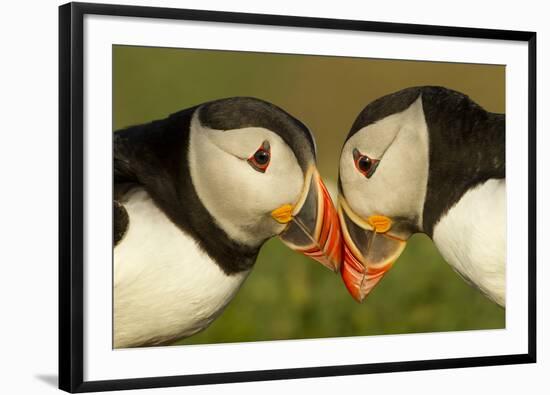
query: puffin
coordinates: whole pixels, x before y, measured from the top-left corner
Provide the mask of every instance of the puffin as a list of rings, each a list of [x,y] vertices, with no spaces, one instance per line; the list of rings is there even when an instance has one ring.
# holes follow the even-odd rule
[[[337,273],[342,255],[341,236],[337,212],[316,167],[316,148],[313,136],[304,124],[274,104],[253,97],[230,97],[200,104],[175,113],[163,119],[113,132],[113,170],[114,174],[113,219],[114,267],[113,273],[114,348],[140,347],[166,345],[205,329],[223,312],[253,268],[260,248],[268,239],[277,236],[289,247],[316,260]]]
[[[487,111],[463,93],[439,86],[420,86],[405,89],[381,97],[367,105],[357,116],[342,148],[339,167],[339,189],[338,210],[343,238],[344,257],[341,267],[341,275],[347,289],[358,302],[362,302],[392,266],[404,249],[408,238],[415,233],[424,233],[430,237],[446,262],[466,281],[500,306],[505,306],[506,216],[505,141],[505,115]]]

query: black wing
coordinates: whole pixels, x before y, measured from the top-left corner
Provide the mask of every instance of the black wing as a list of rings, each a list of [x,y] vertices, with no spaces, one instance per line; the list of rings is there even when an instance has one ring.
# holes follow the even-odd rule
[[[127,231],[129,222],[129,218],[128,214],[126,210],[122,204],[116,200],[113,201],[113,243],[115,247],[122,239]]]

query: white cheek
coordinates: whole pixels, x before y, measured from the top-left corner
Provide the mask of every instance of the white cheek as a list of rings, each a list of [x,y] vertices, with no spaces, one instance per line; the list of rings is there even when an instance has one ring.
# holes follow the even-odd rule
[[[265,173],[258,172],[245,160],[237,158],[222,151],[214,146],[211,146],[201,154],[208,159],[200,161],[201,168],[197,173],[208,177],[201,176],[193,179],[202,200],[216,213],[216,217],[232,219],[236,222],[255,222],[259,216],[267,214],[283,204],[296,202],[303,185],[303,177],[302,172],[295,159],[284,152],[278,152],[277,146],[271,149],[272,159]]]
[[[271,162],[266,172],[262,174],[255,171],[252,171],[258,175],[258,182],[254,182],[250,187],[258,198],[258,210],[261,212],[270,212],[284,204],[290,204],[295,203],[298,199],[304,183],[304,175],[292,151],[291,151],[282,140],[272,144],[271,151]]]
[[[270,212],[284,204],[296,202],[302,189],[304,178],[303,173],[293,153],[279,136],[265,129],[252,130],[248,128],[234,131],[213,131],[215,138],[211,139],[213,134],[202,131],[192,131],[189,154],[192,180],[201,201],[219,225],[230,237],[243,243],[253,245],[282,231],[283,227],[270,217]],[[246,160],[267,139],[271,144],[271,161],[265,173],[257,172]],[[241,158],[237,157],[235,152],[225,151],[233,149]]]
[[[423,207],[427,186],[429,164],[427,130],[421,106],[416,103],[403,113],[395,114],[363,129],[350,138],[343,148],[340,166],[340,175],[344,194],[349,205],[359,216],[366,217],[377,214],[393,217],[416,217],[421,225]],[[354,147],[361,152],[381,161],[374,174],[368,179],[356,169],[352,154]]]

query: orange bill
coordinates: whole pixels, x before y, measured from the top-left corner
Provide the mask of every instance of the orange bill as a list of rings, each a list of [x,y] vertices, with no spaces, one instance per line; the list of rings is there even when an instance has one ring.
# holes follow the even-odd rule
[[[389,218],[377,215],[364,219],[355,214],[341,195],[340,197],[338,210],[341,226],[343,241],[343,262],[341,268],[341,275],[347,289],[357,302],[362,302],[392,266],[404,249],[407,242],[392,231],[392,223]]]
[[[342,256],[341,232],[337,213],[329,194],[316,168],[312,167],[307,171],[305,186],[300,198],[295,205],[285,205],[272,212],[273,218],[282,223],[288,223],[287,227],[279,237],[288,247],[314,259],[335,272],[339,270]]]

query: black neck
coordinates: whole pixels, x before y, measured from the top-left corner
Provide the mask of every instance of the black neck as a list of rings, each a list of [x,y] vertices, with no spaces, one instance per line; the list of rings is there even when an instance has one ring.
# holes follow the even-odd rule
[[[423,231],[432,237],[434,227],[442,216],[459,200],[466,191],[492,178],[501,179],[505,178],[505,114],[489,113],[465,96],[446,92],[444,96],[438,91],[425,90],[422,94],[424,111],[429,132],[429,174],[426,199],[424,204]]]
[[[173,114],[166,119],[117,131],[114,135],[114,184],[129,183],[143,186],[158,205],[176,225],[196,239],[201,247],[222,269],[227,275],[250,269],[253,265],[260,247],[249,247],[234,241],[219,227],[201,202],[192,183],[188,161],[189,137],[191,120],[196,107]]]

